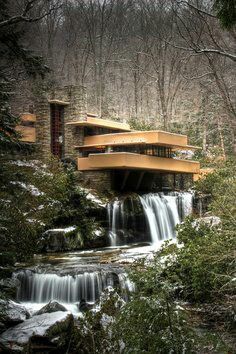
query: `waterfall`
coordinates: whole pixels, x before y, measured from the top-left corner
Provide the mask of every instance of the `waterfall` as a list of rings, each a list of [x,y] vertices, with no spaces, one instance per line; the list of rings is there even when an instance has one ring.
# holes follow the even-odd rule
[[[122,227],[120,225],[120,219],[122,222],[123,229],[124,227],[125,220],[124,215],[124,206],[122,201],[116,200],[112,203],[108,203],[108,210],[109,230],[109,234],[111,245],[112,246],[116,246],[118,242],[118,237],[117,230]]]
[[[163,193],[150,193],[138,196],[139,203],[142,209],[142,216],[138,215],[138,219],[142,219],[143,215],[143,220],[146,225],[146,241],[148,241],[148,235],[150,235],[152,244],[155,245],[160,241],[170,239],[176,237],[176,233],[175,229],[177,224],[178,224],[188,215],[192,213],[193,198],[193,194],[189,192],[172,192],[167,195]],[[126,198],[121,201],[117,199],[113,202],[109,203],[108,207],[109,227],[109,234],[111,246],[117,246],[122,244],[122,240],[120,240],[119,235],[127,234],[127,219],[130,213],[132,216],[132,227],[134,233],[138,231],[134,215],[135,215],[135,210],[133,201],[137,196],[131,196],[130,210],[125,210]]]
[[[24,270],[15,274],[15,276],[19,281],[20,285],[17,292],[17,300],[20,301],[35,303],[45,303],[51,300],[56,300],[63,303],[73,303],[80,302],[82,299],[90,303],[94,303],[99,298],[101,294],[108,286],[112,286],[114,288],[119,288],[125,296],[131,288],[130,282],[124,273],[117,274],[113,272],[87,272],[75,275],[66,275],[62,276],[55,274],[45,273],[35,273],[29,270]]]
[[[183,218],[191,214],[193,209],[193,195],[192,193],[184,192],[182,194],[182,204],[181,202],[182,208],[182,214]]]

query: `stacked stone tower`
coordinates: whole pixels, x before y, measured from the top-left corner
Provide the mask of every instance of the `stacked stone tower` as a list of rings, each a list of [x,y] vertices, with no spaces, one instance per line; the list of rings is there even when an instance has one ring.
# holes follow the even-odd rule
[[[36,142],[39,152],[42,157],[46,157],[50,155],[52,151],[51,146],[52,133],[51,118],[51,114],[52,106],[58,106],[63,109],[63,157],[74,158],[76,157],[76,152],[73,146],[83,143],[83,136],[82,131],[75,127],[65,124],[73,121],[86,120],[86,91],[84,87],[78,86],[64,86],[66,87],[55,88],[50,91],[42,90],[35,100],[35,113],[37,118],[36,127]]]

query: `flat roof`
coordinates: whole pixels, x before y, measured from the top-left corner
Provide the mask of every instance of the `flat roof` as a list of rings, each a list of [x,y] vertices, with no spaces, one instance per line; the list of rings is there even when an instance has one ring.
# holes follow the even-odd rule
[[[127,131],[127,132],[131,130],[129,124],[125,123],[118,122],[110,120],[103,119],[94,117],[90,116],[92,115],[87,115],[87,116],[86,120],[82,121],[72,121],[65,124],[68,125],[75,126],[84,127],[82,126],[91,127],[98,127],[112,129],[116,130]]]

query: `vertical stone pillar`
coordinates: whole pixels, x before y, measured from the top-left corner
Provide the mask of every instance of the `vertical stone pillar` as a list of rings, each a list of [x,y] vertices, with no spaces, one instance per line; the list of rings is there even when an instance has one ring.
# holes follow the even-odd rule
[[[42,91],[38,93],[35,99],[35,103],[36,123],[35,125],[36,129],[36,141],[38,149],[38,153],[40,157],[44,158],[48,158],[51,154],[51,138],[50,115],[50,106],[48,102],[48,94],[47,92],[42,90]]]
[[[86,121],[87,117],[86,91],[85,87],[81,86],[68,86],[64,89],[67,89],[68,99],[70,103],[65,109],[65,122],[82,121]],[[84,130],[83,128],[67,125],[65,123],[65,156],[67,157],[74,158],[78,157],[78,151],[74,150],[74,146],[82,145],[84,141]]]
[[[75,159],[78,155],[78,153],[74,148],[74,146],[83,144],[84,136],[84,132],[83,128],[67,125],[68,122],[82,120],[86,120],[87,116],[86,111],[86,91],[84,87],[78,86],[66,86],[64,87],[56,87],[50,90],[46,89],[42,89],[37,94],[35,100],[35,112],[37,117],[36,130],[36,139],[39,149],[39,153],[40,157],[49,157],[51,153],[51,130],[50,107],[50,100],[58,100],[63,107],[64,105],[64,156]]]

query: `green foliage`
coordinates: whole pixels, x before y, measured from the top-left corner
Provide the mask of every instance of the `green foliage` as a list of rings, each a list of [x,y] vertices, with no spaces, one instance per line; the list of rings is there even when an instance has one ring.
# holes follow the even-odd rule
[[[15,257],[15,260],[23,260],[31,257],[33,253],[37,252],[42,234],[46,229],[56,227],[77,226],[76,230],[71,233],[66,234],[72,246],[81,246],[94,235],[94,230],[97,226],[93,219],[89,215],[90,209],[92,205],[91,201],[87,200],[85,192],[79,187],[77,178],[75,172],[70,169],[65,170],[63,166],[56,160],[52,159],[46,162],[42,162],[30,159],[26,160],[22,160],[2,159],[0,171],[0,197],[1,201],[0,208],[0,231],[1,242],[0,251],[7,252]]]
[[[131,273],[130,276],[135,285],[136,290],[130,302],[123,307],[115,322],[113,332],[116,339],[118,353],[119,338],[122,338],[125,348],[124,353],[167,353],[171,352],[178,353],[183,353],[185,349],[188,353],[192,353],[195,346],[195,335],[188,322],[186,314],[183,308],[174,301],[174,289],[169,279],[165,279],[164,268],[164,263],[173,262],[168,258],[163,262],[160,257],[155,257],[154,261],[147,265],[145,261],[137,262],[135,268]]]
[[[136,118],[131,118],[128,123],[130,124],[131,129],[141,131],[148,131],[153,130],[153,124],[152,124],[148,122],[142,121]]]
[[[236,246],[234,236],[213,228],[208,227],[204,224],[194,222],[192,219],[187,219],[185,223],[178,228],[178,237],[180,242],[183,242],[184,246],[177,251],[176,256],[176,264],[170,268],[170,272],[175,273],[182,288],[182,298],[198,302],[202,302],[215,300],[219,301],[223,299],[225,295],[232,294],[234,285],[232,281],[235,267],[234,253],[232,245]]]
[[[236,225],[236,209],[235,205],[236,195],[236,163],[235,159],[233,159],[228,161],[220,168],[214,171],[214,173],[209,174],[204,178],[195,183],[195,189],[200,192],[206,194],[211,194],[212,198],[212,202],[208,209],[214,214],[218,216],[222,219],[223,227],[224,231],[234,232]]]
[[[87,194],[84,189],[79,186],[78,179],[73,169],[68,168],[67,171],[67,179],[66,192],[65,197],[63,201],[60,213],[57,215],[55,215],[54,222],[54,226],[59,227],[71,226],[72,225],[77,227],[75,232],[79,242],[83,247],[85,243],[93,238],[95,229],[99,226],[95,223],[95,219],[90,217],[90,211],[93,206],[93,202],[86,198]]]
[[[89,311],[85,313],[84,317],[79,319],[79,327],[76,331],[76,328],[73,335],[73,341],[71,345],[70,352],[73,353],[89,354],[102,353],[116,353],[115,346],[116,343],[114,343],[111,337],[111,327],[114,320],[117,315],[118,314],[123,303],[117,293],[108,291],[103,294],[104,300],[100,304],[100,310],[95,312],[91,312]]]
[[[0,248],[2,252],[6,251],[14,255],[15,259],[19,260],[26,259],[37,251],[37,241],[39,236],[46,227],[50,225],[55,215],[61,210],[62,202],[64,201],[67,185],[67,176],[62,167],[58,165],[58,161],[52,160],[45,164],[39,161],[29,160],[20,160],[2,159],[0,171],[0,197],[1,201],[0,208],[0,224],[1,244]]]
[[[214,5],[214,9],[216,10],[217,16],[219,19],[223,27],[227,29],[231,29],[236,23],[236,5],[235,0],[215,0]]]
[[[114,332],[116,335],[117,352],[119,352],[119,342],[118,338],[121,338],[125,348],[122,352],[125,353],[170,353],[170,352],[182,354],[185,350],[189,353],[193,353],[194,343],[194,333],[187,324],[184,312],[180,307],[168,299],[164,297],[162,297],[160,293],[146,297],[139,297],[135,298],[125,306],[115,323],[114,328]]]
[[[17,133],[14,128],[18,122],[18,121],[17,117],[14,117],[10,112],[10,108],[8,103],[9,99],[9,94],[7,91],[8,88],[6,84],[0,83],[0,102],[1,106],[0,115],[0,153],[4,152],[4,151],[8,150],[14,146],[15,147],[20,144],[18,139],[19,137]]]
[[[26,49],[23,44],[24,40],[24,32],[22,22],[17,24],[11,25],[5,25],[0,27],[0,55],[1,59],[0,76],[0,104],[1,108],[0,113],[0,153],[22,148],[23,144],[19,140],[20,135],[13,129],[18,122],[18,118],[13,115],[10,110],[9,101],[14,91],[14,87],[18,84],[19,79],[29,77],[35,78],[38,76],[43,77],[48,72],[48,68],[44,65],[42,57],[35,54],[31,51]],[[0,22],[7,20],[11,16],[12,10],[11,11],[12,1],[7,0],[1,1],[0,12]]]

